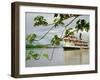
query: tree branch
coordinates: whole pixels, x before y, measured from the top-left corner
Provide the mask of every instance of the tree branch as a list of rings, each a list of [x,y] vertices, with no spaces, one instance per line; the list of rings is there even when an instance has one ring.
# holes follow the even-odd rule
[[[56,26],[52,26],[40,39],[34,40],[35,41],[39,41],[45,37],[49,32],[49,31],[53,29],[53,27],[54,27]],[[61,38],[63,35],[64,30],[68,27],[66,26],[68,26],[79,16],[76,16],[73,20],[66,25],[63,27],[65,27],[63,31],[62,30]],[[55,24],[53,23],[51,24],[50,24],[47,26]]]
[[[39,41],[45,37],[49,32],[49,31],[53,29],[54,26],[52,26],[41,38],[37,40],[33,40],[35,41]]]
[[[65,27],[63,30],[60,38],[62,38],[64,31],[67,27],[68,26],[79,16],[76,16],[73,20],[63,27]]]

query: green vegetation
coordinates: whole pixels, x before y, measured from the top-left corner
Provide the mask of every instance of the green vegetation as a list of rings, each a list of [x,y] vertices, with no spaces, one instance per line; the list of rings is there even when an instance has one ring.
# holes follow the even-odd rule
[[[49,57],[48,53],[44,53],[43,56],[44,58],[49,59]]]
[[[59,25],[64,25],[63,20],[62,18],[55,18],[54,21],[54,26],[57,27]]]
[[[34,26],[41,26],[39,25],[47,26],[48,24],[46,20],[46,18],[45,20],[43,16],[36,16],[34,19],[34,23],[35,21]]]
[[[88,32],[89,30],[89,23],[85,21],[87,20],[82,19],[82,20],[79,19],[76,23],[76,27],[75,28],[78,33],[79,30],[83,31],[84,30]],[[79,38],[80,36],[80,40],[82,40],[82,33],[80,33]]]
[[[38,60],[40,58],[40,54],[36,53],[34,53],[33,55],[32,53],[32,58],[35,58],[33,59]]]
[[[30,55],[26,55],[26,61],[31,59]]]
[[[37,16],[33,19],[34,27],[42,26],[45,27],[45,26],[48,27],[46,26],[52,25],[50,29],[41,37],[38,38],[40,39],[36,39],[38,35],[37,35],[34,33],[30,34],[26,36],[26,49],[35,48],[47,48],[48,46],[49,45],[45,45],[37,44],[39,45],[34,45],[34,40],[35,42],[38,41],[42,40],[53,28],[56,28],[60,25],[65,28],[63,30],[60,38],[58,35],[53,35],[53,36],[50,42],[53,48],[51,55],[51,57],[49,57],[48,53],[44,53],[43,55],[38,54],[40,53],[35,53],[35,52],[30,50],[30,51],[26,53],[26,60],[32,59],[36,60],[40,59],[41,56],[49,60],[52,60],[54,52],[55,46],[59,46],[61,41],[62,41],[63,37],[66,36],[68,37],[69,36],[73,34],[74,34],[75,31],[79,32],[77,31],[81,30],[82,31],[84,30],[88,32],[89,30],[89,22],[85,22],[87,21],[83,19],[81,20],[79,19],[76,23],[75,30],[73,30],[73,28],[67,28],[68,26],[74,22],[76,18],[80,16],[81,15],[67,14],[54,14],[54,19],[51,21],[53,21],[50,25],[45,18],[44,17],[39,15]],[[69,18],[70,18],[73,17],[73,18],[66,26],[63,21]],[[83,33],[80,33],[80,39],[83,39],[81,38],[82,34]]]
[[[51,43],[54,47],[54,44],[56,46],[60,45],[61,38],[60,38],[56,35],[55,34],[51,41]]]
[[[26,39],[31,45],[32,43],[35,39],[37,36],[37,35],[33,33],[34,34],[30,34],[26,36]]]
[[[26,44],[26,48],[47,48],[49,46],[45,45],[38,45]]]
[[[68,35],[73,35],[75,31],[75,30],[72,29],[74,28],[68,28],[70,29],[66,29],[65,34],[66,37],[70,36]]]
[[[42,57],[41,56],[44,58],[48,59],[49,61],[49,57],[48,53],[45,53],[41,55],[41,54],[33,52],[35,51],[30,50],[28,52],[27,50],[26,57],[26,61],[31,59],[38,60]]]
[[[26,60],[35,59],[33,60],[38,60],[40,58],[40,54],[33,52],[35,51],[30,50],[30,51],[26,53]]]

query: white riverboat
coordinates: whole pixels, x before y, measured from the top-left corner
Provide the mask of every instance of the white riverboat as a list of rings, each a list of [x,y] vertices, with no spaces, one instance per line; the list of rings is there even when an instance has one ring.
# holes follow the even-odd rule
[[[75,36],[71,35],[69,36],[65,36],[63,39],[63,47],[65,50],[68,49],[79,49],[83,48],[84,49],[88,49],[89,48],[88,43],[89,42],[85,42],[87,41],[77,39]]]

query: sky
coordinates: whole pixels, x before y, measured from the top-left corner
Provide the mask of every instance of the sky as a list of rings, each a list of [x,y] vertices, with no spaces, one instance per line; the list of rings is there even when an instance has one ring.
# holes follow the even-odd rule
[[[26,12],[25,15],[25,34],[27,35],[33,33],[37,34],[37,39],[39,39],[54,25],[46,26],[34,26],[34,18],[37,16],[42,16],[46,19],[49,24],[53,23],[54,15],[53,13],[40,13],[30,12]],[[50,42],[53,36],[56,35],[60,36],[62,32],[64,29],[64,27],[60,25],[61,26],[57,26],[57,27],[52,29],[43,39],[38,42],[35,43],[44,44],[50,44]],[[89,21],[89,17],[91,16],[87,15],[83,15],[81,16],[76,19],[75,20],[75,21],[71,24],[66,28],[74,28],[76,25],[77,20],[81,19],[85,19],[88,23]],[[89,32],[87,32],[83,31],[82,34],[82,39],[85,41],[89,41]],[[70,18],[65,20],[64,21],[65,26],[66,25],[75,17]],[[77,33],[75,33],[75,35],[78,39],[79,37],[79,35],[80,31]]]

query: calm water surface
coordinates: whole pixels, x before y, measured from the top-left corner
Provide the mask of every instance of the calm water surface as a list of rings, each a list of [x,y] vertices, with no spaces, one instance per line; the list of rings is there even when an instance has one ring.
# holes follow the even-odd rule
[[[78,65],[85,64],[89,64],[89,49],[85,49],[73,50],[66,50],[66,51],[62,48],[55,48],[54,50],[53,57],[52,54],[53,48],[36,48],[38,49],[34,48],[36,49],[30,49],[26,51],[32,50],[37,53],[41,55],[40,59],[38,60],[31,59],[26,61],[26,67],[35,67],[39,66],[37,67],[42,66],[57,66],[60,65],[58,66],[63,65]],[[50,59],[49,61],[48,59],[43,57],[44,52],[45,53],[49,55],[49,59]]]

